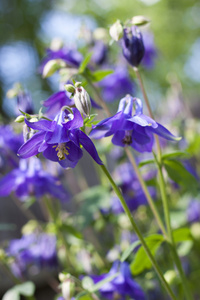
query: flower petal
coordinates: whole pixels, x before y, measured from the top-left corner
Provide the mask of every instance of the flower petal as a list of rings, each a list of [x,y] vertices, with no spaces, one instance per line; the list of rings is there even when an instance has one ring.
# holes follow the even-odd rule
[[[48,131],[53,131],[55,127],[55,124],[51,121],[43,119],[40,120],[36,122],[29,122],[29,121],[25,119],[25,124],[26,122],[27,126],[35,130]]]
[[[168,140],[175,141],[179,141],[183,138],[179,137],[176,137],[168,130],[163,126],[161,124],[157,123],[158,125],[159,126],[155,128],[149,127],[147,129],[152,132]]]
[[[27,158],[38,154],[39,153],[38,149],[42,142],[44,138],[45,134],[45,132],[39,132],[35,134],[27,141],[27,142],[20,147],[18,151],[18,155],[22,158]]]
[[[90,138],[83,132],[81,130],[77,133],[79,134],[79,139],[80,143],[85,149],[92,157],[98,164],[102,165],[103,163],[100,158],[94,145]]]

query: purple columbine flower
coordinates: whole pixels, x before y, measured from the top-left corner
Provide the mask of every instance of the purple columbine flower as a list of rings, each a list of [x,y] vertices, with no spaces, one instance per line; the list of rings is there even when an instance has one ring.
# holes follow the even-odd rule
[[[46,56],[43,60],[41,64],[40,71],[42,73],[44,67],[48,61],[55,59],[61,59],[65,61],[68,66],[78,68],[83,58],[80,52],[79,53],[76,49],[72,49],[65,47],[60,48],[62,49],[57,50],[47,49],[46,52]]]
[[[119,165],[115,171],[115,176],[114,176],[119,184],[120,189],[121,188],[122,192],[128,206],[131,211],[135,210],[141,205],[147,205],[147,200],[145,195],[141,188],[141,186],[136,175],[135,174],[132,167],[129,163],[126,163]],[[114,213],[119,213],[123,212],[123,210],[117,197],[114,196],[112,199],[112,206],[111,208]],[[155,176],[155,172],[153,170],[153,172],[146,174],[144,179],[147,181]],[[148,189],[152,197],[155,198],[156,194],[156,189],[153,187],[149,187]]]
[[[102,280],[103,280],[119,272],[119,276],[118,274],[114,279],[109,282],[105,283],[99,290],[100,293],[103,298],[110,300],[116,299],[121,300],[126,300],[128,296],[132,298],[131,299],[141,300],[145,300],[146,298],[144,293],[142,289],[139,284],[135,281],[133,279],[127,262],[120,263],[119,261],[116,261],[113,265],[109,273],[98,276],[92,275],[94,276],[91,276],[95,284]]]
[[[16,195],[19,199],[23,201],[32,195],[39,199],[41,197],[46,194],[49,194],[58,199],[64,202],[65,201],[69,200],[69,194],[63,187],[57,178],[51,175],[43,170],[39,158],[33,157],[28,160],[20,160],[19,167],[13,170],[8,174],[4,177],[0,179],[0,197],[4,196],[8,196],[10,193],[14,191]]]
[[[137,26],[133,26],[130,28],[125,28],[122,40],[122,46],[123,54],[126,59],[132,66],[137,67],[140,63],[143,57],[144,57],[145,51],[142,35],[138,27]]]
[[[74,168],[83,155],[83,152],[80,146],[81,144],[98,164],[102,164],[95,147],[93,143],[87,135],[82,131],[79,128],[83,126],[83,121],[82,117],[80,113],[76,108],[72,108],[73,114],[68,111],[62,109],[57,115],[53,121],[44,120],[40,120],[37,122],[30,122],[26,120],[26,124],[31,128],[38,131],[24,144],[19,148],[18,155],[23,158],[27,158],[38,154],[42,152],[45,158],[59,163],[63,168]]]
[[[154,138],[153,134],[156,134],[168,140],[175,141],[181,140],[173,135],[164,127],[149,117],[143,114],[143,107],[141,99],[131,97],[129,94],[125,98],[121,99],[119,104],[118,111],[115,115],[102,121],[92,128],[94,129],[90,132],[90,137],[98,139],[104,137],[113,135],[112,142],[114,144],[122,147],[129,146],[140,152],[151,152],[153,146]],[[136,108],[135,110],[135,114],[132,116],[133,103],[135,103]]]
[[[99,84],[102,89],[102,95],[103,99],[107,102],[111,102],[119,100],[123,95],[127,94],[131,94],[134,92],[135,86],[131,80],[128,73],[127,69],[121,66],[118,66],[113,73],[105,77]]]
[[[200,222],[200,201],[196,200],[191,200],[189,204],[187,210],[187,218],[188,222],[192,223],[195,222]]]
[[[28,273],[28,268],[32,266],[36,267],[39,273],[42,268],[46,268],[48,267],[52,268],[57,266],[58,264],[56,250],[56,236],[44,233],[37,234],[33,233],[31,234],[24,235],[19,239],[15,239],[11,241],[7,250],[7,255],[14,257],[14,263],[10,266],[15,276],[20,277]]]

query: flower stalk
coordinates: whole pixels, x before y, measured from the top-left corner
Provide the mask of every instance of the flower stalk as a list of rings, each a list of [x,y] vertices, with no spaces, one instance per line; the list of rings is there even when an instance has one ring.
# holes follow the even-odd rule
[[[112,178],[112,177],[109,172],[105,166],[106,165],[102,165],[100,166],[102,170],[107,177],[115,192],[118,197],[125,212],[132,226],[140,241],[154,268],[163,285],[168,293],[170,295],[171,299],[175,300],[177,298],[176,297],[171,289],[169,285],[165,279],[160,268],[148,247],[139,229],[136,224],[130,211],[127,205],[125,200],[122,195],[119,189]]]

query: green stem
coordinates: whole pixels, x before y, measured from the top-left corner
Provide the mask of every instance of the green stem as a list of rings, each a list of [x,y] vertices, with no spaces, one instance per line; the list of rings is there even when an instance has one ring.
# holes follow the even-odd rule
[[[54,222],[56,225],[56,230],[58,235],[64,246],[66,254],[67,263],[68,263],[67,267],[69,268],[69,266],[71,270],[75,270],[74,269],[71,263],[69,256],[69,252],[68,248],[69,248],[66,240],[65,237],[58,227],[60,226],[57,226],[58,222],[57,217],[55,215],[54,210],[50,202],[50,198],[49,200],[46,196],[44,199],[47,210],[48,211],[51,218]]]
[[[155,137],[157,148],[158,158],[158,160],[154,154],[154,157],[156,162],[158,166],[159,184],[162,199],[163,203],[164,212],[168,235],[168,241],[171,246],[173,257],[181,278],[185,294],[188,300],[192,300],[192,296],[190,291],[188,287],[187,281],[178,255],[177,253],[176,246],[174,242],[170,219],[169,206],[166,192],[166,188],[163,175],[162,168],[162,154],[159,139],[157,135],[155,135]],[[134,70],[138,79],[139,83],[148,111],[151,118],[154,119],[154,118],[150,105],[143,83],[140,73],[138,69],[138,68],[133,67]]]
[[[138,237],[141,242],[142,246],[143,246],[145,251],[149,258],[157,274],[166,290],[170,296],[171,298],[175,300],[176,298],[174,294],[164,277],[160,268],[150,251],[139,229],[136,224],[128,207],[119,189],[113,180],[110,174],[107,169],[104,165],[102,165],[100,166],[110,182],[111,186],[112,184],[113,189],[118,197],[124,210],[130,221],[134,230]]]
[[[155,204],[149,192],[145,182],[143,179],[139,169],[134,158],[134,157],[129,149],[126,146],[125,151],[132,165],[137,176],[144,193],[146,197],[150,207],[157,222],[164,235],[164,236],[167,240],[167,233],[163,223],[161,219]]]
[[[159,165],[156,159],[157,164],[158,164],[159,180],[159,184],[162,198],[163,202],[164,211],[168,234],[168,241],[171,247],[172,252],[175,264],[176,264],[182,283],[184,292],[185,292],[185,295],[188,300],[192,300],[193,298],[190,290],[188,284],[187,280],[184,273],[180,259],[177,253],[176,246],[175,242],[174,241],[173,234],[171,226],[170,218],[169,207],[166,191],[165,183],[162,170],[162,166],[160,164]]]
[[[110,111],[109,109],[105,102],[103,101],[100,95],[98,90],[94,84],[92,82],[89,77],[85,74],[83,75],[87,81],[94,92],[96,96],[96,98],[98,102],[98,104],[102,106],[102,107],[105,111],[109,118],[111,115]]]

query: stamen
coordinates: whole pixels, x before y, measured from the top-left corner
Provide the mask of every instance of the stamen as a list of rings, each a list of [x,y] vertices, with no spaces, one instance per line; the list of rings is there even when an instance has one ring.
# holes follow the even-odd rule
[[[124,144],[129,145],[132,143],[132,131],[130,130],[126,130],[125,133],[125,135],[122,141]]]
[[[55,150],[58,151],[57,155],[59,159],[59,160],[63,160],[67,157],[64,156],[66,155],[64,154],[69,155],[69,153],[67,149],[71,149],[68,147],[67,147],[65,143],[62,143],[58,144],[58,146],[54,145],[53,148],[57,147],[56,148]]]

